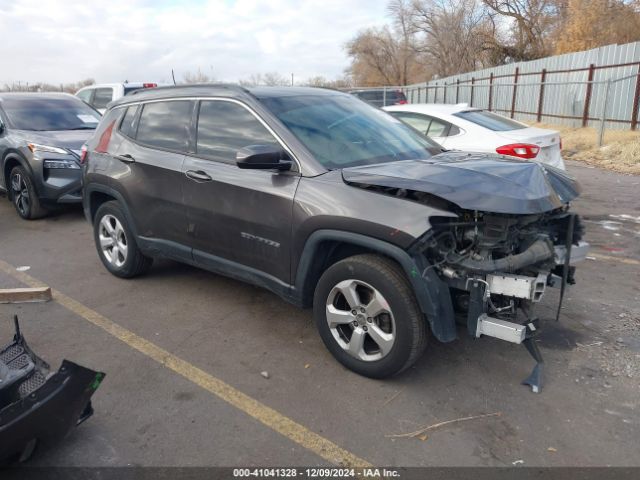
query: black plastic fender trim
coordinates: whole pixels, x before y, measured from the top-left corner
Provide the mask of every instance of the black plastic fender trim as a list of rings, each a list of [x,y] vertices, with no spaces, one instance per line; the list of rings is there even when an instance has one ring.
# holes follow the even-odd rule
[[[428,263],[422,257],[418,257],[417,261],[406,251],[390,243],[363,235],[350,232],[324,229],[315,231],[308,237],[303,250],[295,277],[295,289],[298,295],[302,295],[307,277],[311,268],[313,259],[322,241],[337,241],[361,246],[380,253],[393,259],[402,267],[412,286],[420,307],[427,318],[434,336],[441,342],[449,342],[457,339],[457,334],[453,307],[448,287],[431,269],[425,270]]]

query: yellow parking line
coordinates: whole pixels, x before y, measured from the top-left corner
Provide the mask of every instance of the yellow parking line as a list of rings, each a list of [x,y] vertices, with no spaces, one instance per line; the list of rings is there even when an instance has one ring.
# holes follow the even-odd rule
[[[236,389],[230,385],[130,331],[77,301],[52,288],[54,301],[138,351],[201,387],[270,428],[335,465],[347,467],[370,467],[369,463],[291,419]],[[0,259],[0,270],[31,287],[47,286],[35,278],[23,272],[19,272],[9,264]]]
[[[589,254],[589,256],[594,258],[598,260],[609,261],[613,261],[631,265],[640,265],[640,261],[633,259],[628,258],[611,256],[607,255],[595,254]]]

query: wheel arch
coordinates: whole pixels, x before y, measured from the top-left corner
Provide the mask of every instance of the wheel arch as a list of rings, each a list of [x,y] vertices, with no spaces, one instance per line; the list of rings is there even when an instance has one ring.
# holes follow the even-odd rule
[[[10,151],[4,158],[2,164],[3,182],[3,186],[7,192],[7,195],[10,200],[10,174],[11,170],[17,166],[20,166],[26,169],[29,174],[33,177],[33,172],[31,167],[25,159],[18,152]]]
[[[318,230],[309,236],[303,249],[295,276],[295,288],[299,295],[302,306],[309,307],[313,301],[313,292],[322,273],[332,264],[349,256],[362,253],[374,253],[390,258],[400,265],[412,287],[422,311],[430,324],[432,332],[437,339],[443,342],[448,342],[457,338],[452,302],[448,289],[444,283],[436,276],[423,277],[421,269],[409,253],[397,246],[382,240],[351,232],[332,230]]]
[[[83,192],[85,216],[92,225],[97,212],[101,205],[109,201],[116,201],[123,210],[129,225],[134,234],[137,238],[137,231],[135,222],[133,221],[133,217],[122,194],[109,186],[93,184],[85,187]]]

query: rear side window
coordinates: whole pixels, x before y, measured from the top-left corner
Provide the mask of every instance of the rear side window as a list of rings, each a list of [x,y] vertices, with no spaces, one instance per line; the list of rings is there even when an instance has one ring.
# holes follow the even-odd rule
[[[128,107],[123,117],[122,121],[120,125],[120,132],[124,135],[130,138],[135,138],[135,124],[136,114],[138,110],[138,105]]]
[[[456,126],[449,123],[426,115],[404,112],[392,112],[390,114],[408,124],[422,133],[431,137],[446,137],[460,134],[460,129]]]
[[[235,163],[237,151],[244,147],[252,145],[272,145],[280,148],[280,145],[270,132],[257,120],[255,116],[242,106],[231,102],[223,101],[202,101],[200,107],[197,134],[196,150],[198,155],[226,163]]]
[[[407,113],[394,112],[390,112],[390,114],[406,123],[421,133],[426,135],[429,129],[431,118],[423,115]]]
[[[145,104],[139,120],[136,139],[141,143],[154,147],[181,152],[186,152],[188,135],[192,112],[192,103],[188,101],[165,101]]]
[[[527,128],[527,126],[505,117],[487,111],[479,110],[474,110],[470,111],[465,111],[453,114],[458,117],[494,131],[507,131]]]
[[[113,95],[113,88],[95,88],[95,95],[92,104],[94,108],[99,109],[106,108],[107,104],[112,101]]]

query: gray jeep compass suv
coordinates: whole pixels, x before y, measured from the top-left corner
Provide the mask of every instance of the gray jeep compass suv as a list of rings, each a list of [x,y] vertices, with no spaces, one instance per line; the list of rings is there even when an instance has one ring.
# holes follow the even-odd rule
[[[0,93],[0,189],[6,190],[18,214],[25,219],[35,219],[45,215],[49,207],[59,204],[81,203],[81,181],[80,158],[82,145],[92,135],[100,120],[99,113],[74,96],[60,93]]]
[[[484,154],[444,152],[419,133],[385,113],[348,94],[315,88],[244,88],[233,86],[166,87],[132,94],[111,104],[89,144],[83,167],[85,216],[93,223],[96,248],[103,265],[116,276],[132,277],[148,271],[154,257],[170,258],[261,286],[300,306],[312,308],[321,338],[338,361],[360,374],[380,378],[400,372],[410,366],[424,350],[428,331],[442,343],[457,339],[457,321],[474,337],[490,336],[525,345],[537,361],[542,362],[532,336],[540,329],[534,310],[548,286],[564,286],[573,280],[574,262],[586,254],[579,219],[568,210],[569,201],[578,195],[579,187],[567,173],[539,164]],[[526,383],[540,389],[540,362]]]

